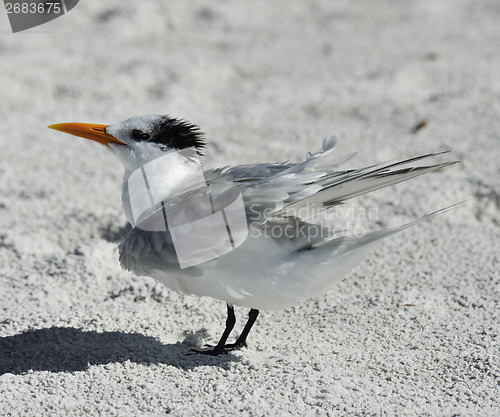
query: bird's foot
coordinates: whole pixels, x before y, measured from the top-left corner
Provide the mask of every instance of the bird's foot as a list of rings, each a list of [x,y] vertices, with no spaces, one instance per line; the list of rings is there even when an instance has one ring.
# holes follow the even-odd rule
[[[221,354],[226,354],[229,352],[225,350],[225,346],[220,346],[218,345],[209,349],[203,350],[194,349],[190,349],[187,355],[190,355],[194,353],[212,356],[217,356]],[[205,345],[206,347],[210,347],[210,345]]]
[[[226,354],[231,351],[240,349],[243,347],[247,347],[246,342],[238,342],[231,344],[227,344],[223,346],[216,345],[216,346],[205,344],[204,347],[210,348],[205,350],[191,349],[188,353],[188,355],[195,353],[213,356],[217,356],[221,354]]]
[[[246,342],[238,342],[238,341],[232,344],[226,344],[224,347],[225,350],[229,351],[238,350],[244,347],[246,348],[247,346]]]

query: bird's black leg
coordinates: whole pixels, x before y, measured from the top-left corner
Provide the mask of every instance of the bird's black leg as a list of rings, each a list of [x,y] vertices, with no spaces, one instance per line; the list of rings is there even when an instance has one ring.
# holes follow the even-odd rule
[[[226,322],[226,327],[217,345],[211,349],[206,350],[202,351],[195,349],[191,349],[190,352],[192,352],[209,355],[216,356],[220,354],[225,352],[225,345],[228,338],[236,322],[235,314],[234,313],[234,309],[231,305],[227,304],[227,310],[228,316]]]
[[[234,344],[225,345],[225,350],[233,350],[242,348],[247,346],[246,341],[248,335],[257,318],[259,314],[259,310],[251,309],[249,313],[249,318],[241,334],[238,338]]]

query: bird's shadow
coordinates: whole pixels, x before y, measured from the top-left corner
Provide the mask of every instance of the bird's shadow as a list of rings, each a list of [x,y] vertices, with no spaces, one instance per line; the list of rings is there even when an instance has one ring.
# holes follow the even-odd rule
[[[6,373],[21,374],[30,371],[70,372],[87,370],[90,366],[129,361],[145,365],[158,364],[165,364],[175,366],[186,370],[205,365],[217,366],[228,369],[231,362],[238,361],[237,356],[230,354],[226,354],[215,357],[197,354],[187,355],[192,347],[183,343],[163,344],[155,338],[136,333],[84,331],[76,328],[58,327],[53,327],[34,330],[29,330],[13,336],[0,337],[0,376]]]

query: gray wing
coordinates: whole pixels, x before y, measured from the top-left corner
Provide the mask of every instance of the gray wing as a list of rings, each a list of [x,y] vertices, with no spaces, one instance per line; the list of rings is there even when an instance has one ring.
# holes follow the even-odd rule
[[[210,171],[206,173],[207,182],[227,181],[239,188],[243,196],[249,221],[265,223],[276,217],[296,217],[302,206],[317,205],[328,207],[339,204],[351,198],[391,185],[407,180],[422,174],[440,169],[456,162],[448,162],[425,165],[407,166],[448,152],[433,153],[395,162],[373,165],[354,170],[338,170],[342,164],[353,158],[355,153],[339,160],[330,160],[326,157],[335,147],[336,139],[330,136],[324,139],[321,150],[313,154],[309,154],[303,162],[297,163],[242,165],[227,169],[223,168]]]
[[[284,251],[291,252],[307,249],[329,241],[330,237],[324,233],[322,226],[301,215],[300,208],[309,204],[330,207],[351,198],[445,167],[456,162],[448,162],[425,165],[414,165],[420,162],[446,152],[429,154],[395,162],[369,166],[354,170],[339,170],[342,164],[352,158],[354,154],[340,160],[330,160],[326,157],[334,148],[336,141],[334,137],[326,137],[320,151],[309,155],[302,163],[277,163],[246,165],[205,171],[205,179],[209,187],[222,189],[220,196],[224,197],[228,188],[235,188],[241,192],[248,224],[255,228],[276,228],[283,231],[290,228],[297,231],[302,227],[308,227],[308,234],[295,233],[291,239],[286,234],[270,233],[265,234],[280,241],[279,246]],[[171,270],[179,275],[198,276],[202,274],[201,268],[193,267],[180,269],[170,232],[149,232],[134,228],[126,237],[119,248],[122,267],[141,275],[150,275],[150,271],[137,270],[146,266],[151,269]],[[182,196],[174,206],[181,214],[185,208],[191,206],[190,199],[197,196]],[[200,237],[207,245],[220,243],[212,240],[218,236],[207,233]],[[224,208],[226,202],[231,202],[235,195],[226,194],[231,198],[226,201],[222,198],[219,205]]]

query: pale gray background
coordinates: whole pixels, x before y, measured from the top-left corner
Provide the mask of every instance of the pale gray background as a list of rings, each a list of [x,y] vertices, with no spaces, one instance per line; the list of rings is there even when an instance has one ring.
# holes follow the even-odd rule
[[[500,4],[497,0],[339,1],[172,1],[86,0],[64,16],[34,30],[12,35],[5,12],[0,15],[0,415],[298,415],[498,415],[499,382],[498,303],[500,231],[500,57]],[[250,336],[248,349],[223,357],[184,356],[191,347],[217,341],[226,319],[222,301],[177,296],[148,278],[135,278],[119,268],[116,248],[126,223],[120,207],[121,166],[102,146],[46,129],[47,124],[70,121],[112,123],[142,113],[168,113],[198,123],[211,141],[206,164],[213,166],[258,161],[302,160],[307,151],[317,151],[325,134],[338,135],[337,157],[359,151],[353,164],[358,166],[448,149],[461,164],[355,200],[357,206],[378,209],[378,226],[400,224],[455,202],[469,200],[461,207],[383,242],[332,292],[280,312],[263,312]],[[247,311],[237,308],[238,333]],[[427,126],[415,133],[412,128],[425,119]]]

